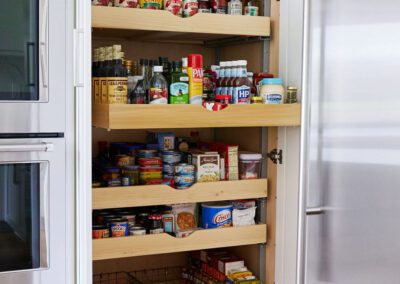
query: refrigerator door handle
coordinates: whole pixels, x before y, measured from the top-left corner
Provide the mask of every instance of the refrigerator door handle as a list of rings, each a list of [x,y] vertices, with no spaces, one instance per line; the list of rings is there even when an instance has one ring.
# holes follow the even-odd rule
[[[306,215],[319,215],[324,213],[324,211],[323,207],[307,207],[305,211],[306,213]]]
[[[45,142],[41,142],[43,143],[27,144],[12,144],[0,145],[0,152],[50,152],[54,151],[54,147],[53,143]]]

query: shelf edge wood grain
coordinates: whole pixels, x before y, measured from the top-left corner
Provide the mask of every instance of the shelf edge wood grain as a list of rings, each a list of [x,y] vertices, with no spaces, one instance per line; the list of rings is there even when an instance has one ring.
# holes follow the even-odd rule
[[[264,223],[259,225],[202,230],[196,231],[188,237],[182,238],[176,238],[167,234],[158,234],[138,236],[133,236],[116,238],[98,239],[93,240],[93,260],[100,260],[149,255],[188,251],[204,249],[219,248],[235,246],[258,244],[265,243],[267,235],[267,227]]]
[[[92,121],[93,126],[108,129],[150,129],[173,128],[197,128],[220,127],[241,127],[274,126],[299,126],[301,109],[300,104],[290,104],[270,105],[266,104],[250,105],[230,105],[226,108],[220,111],[210,111],[199,105],[155,105],[145,104],[141,105],[127,104],[94,104],[93,109]]]
[[[165,10],[138,9],[92,6],[92,28],[110,29],[132,31],[152,31],[188,33],[232,36],[236,35],[241,36],[270,36],[270,18],[259,16],[255,17],[245,16],[200,13],[188,18],[183,18],[176,16]]]
[[[229,200],[233,200],[259,198],[263,198],[267,197],[268,184],[267,179],[257,179],[253,180],[225,181],[218,182],[196,183],[190,188],[182,190],[178,190],[166,185],[155,185],[141,186],[121,187],[93,188],[92,205],[92,209],[122,208],[127,207],[134,207],[156,205],[161,205],[177,203],[186,203]]]

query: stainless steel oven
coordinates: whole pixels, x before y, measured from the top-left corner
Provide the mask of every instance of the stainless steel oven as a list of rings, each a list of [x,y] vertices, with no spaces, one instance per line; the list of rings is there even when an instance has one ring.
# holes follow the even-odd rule
[[[1,2],[0,17],[0,127],[0,133],[12,133],[65,132],[65,77],[66,31],[65,0],[14,0]]]
[[[17,139],[0,139],[0,283],[4,284],[19,283],[23,284],[64,283],[65,275],[65,237],[66,233],[65,224],[65,144],[63,137],[57,138]]]

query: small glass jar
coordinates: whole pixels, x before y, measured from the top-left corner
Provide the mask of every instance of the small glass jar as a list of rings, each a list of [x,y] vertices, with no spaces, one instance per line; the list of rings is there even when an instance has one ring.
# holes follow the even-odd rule
[[[286,97],[286,103],[289,104],[297,103],[297,88],[295,87],[289,87],[287,88]]]
[[[241,180],[246,179],[257,179],[261,177],[261,166],[262,156],[260,153],[242,152],[240,153],[239,154],[239,177]]]
[[[260,95],[263,99],[263,103],[266,104],[282,104],[284,101],[285,90],[283,86],[283,80],[279,78],[266,78],[261,81]]]
[[[150,215],[149,216],[149,227],[148,225],[149,230],[149,234],[159,234],[164,232],[162,219],[162,215],[160,214],[152,214]]]

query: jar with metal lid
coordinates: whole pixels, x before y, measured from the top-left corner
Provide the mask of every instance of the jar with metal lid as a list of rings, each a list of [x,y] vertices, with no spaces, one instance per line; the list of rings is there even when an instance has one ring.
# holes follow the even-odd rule
[[[282,104],[284,101],[285,90],[283,86],[283,80],[280,78],[266,78],[261,81],[260,95],[263,99],[263,103],[266,104]]]
[[[287,89],[286,96],[286,103],[289,104],[297,103],[297,89],[298,88],[289,86]]]
[[[251,100],[251,104],[263,104],[263,99],[262,97],[254,96],[252,98],[251,96],[250,102]]]
[[[162,219],[162,215],[160,214],[152,214],[150,215],[149,216],[149,227],[148,225],[149,234],[157,234],[162,233],[164,232]]]

